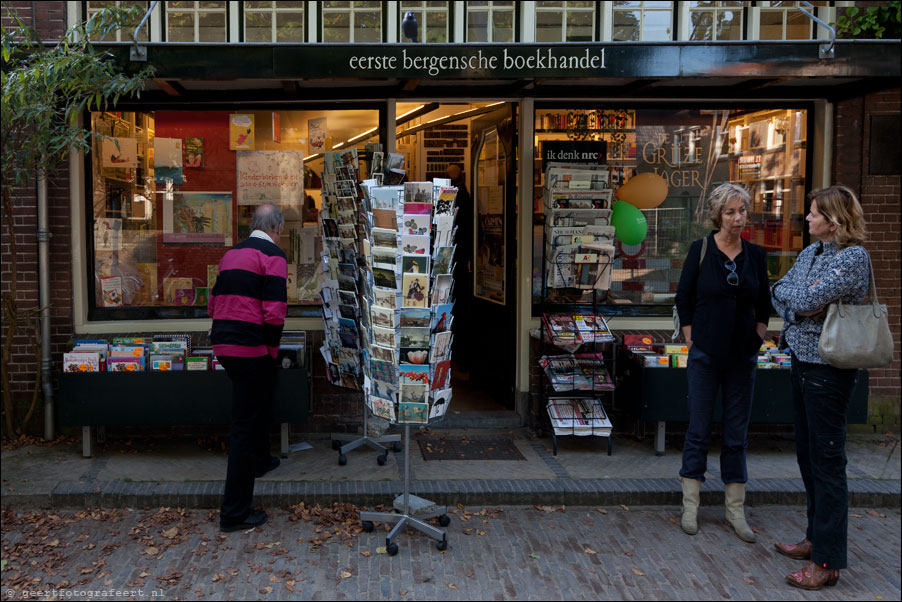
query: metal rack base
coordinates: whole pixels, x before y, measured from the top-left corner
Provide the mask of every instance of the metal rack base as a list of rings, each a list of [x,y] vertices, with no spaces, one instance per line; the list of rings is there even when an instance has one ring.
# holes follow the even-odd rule
[[[378,437],[371,437],[367,435],[368,429],[368,408],[364,403],[363,412],[363,436],[349,433],[331,433],[332,447],[339,452],[338,463],[343,466],[347,463],[346,453],[364,445],[382,452],[377,458],[377,462],[380,466],[385,464],[387,460],[388,450],[382,443],[392,443],[392,451],[401,451],[400,444],[401,437],[399,434],[385,435]],[[340,442],[348,442],[342,446]]]

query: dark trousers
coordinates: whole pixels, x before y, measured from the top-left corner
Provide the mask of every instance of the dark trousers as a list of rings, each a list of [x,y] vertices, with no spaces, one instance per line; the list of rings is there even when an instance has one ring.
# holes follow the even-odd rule
[[[845,452],[846,426],[846,413],[857,378],[857,370],[840,369],[827,365],[800,362],[793,354],[791,372],[793,391],[797,460],[806,491],[808,525],[805,537],[812,542],[812,560],[822,566],[832,569],[843,569],[847,567],[848,493],[846,471],[847,458]]]
[[[719,389],[723,390],[723,441],[720,458],[721,477],[724,484],[739,482],[744,484],[748,480],[745,451],[748,443],[747,434],[754,388],[756,364],[754,359],[718,361],[694,345],[689,352],[687,369],[689,422],[683,450],[682,465],[679,474],[684,477],[704,481],[707,468],[707,456],[711,441],[711,428]]]
[[[218,357],[232,382],[232,420],[230,434],[227,476],[220,517],[221,524],[233,524],[244,522],[251,510],[255,473],[268,465],[270,457],[268,430],[271,421],[274,385],[276,370],[274,360],[268,356],[254,358]]]

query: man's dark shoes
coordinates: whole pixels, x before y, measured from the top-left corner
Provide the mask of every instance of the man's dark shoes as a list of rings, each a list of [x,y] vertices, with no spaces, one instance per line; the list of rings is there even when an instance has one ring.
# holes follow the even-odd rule
[[[249,514],[245,520],[239,523],[225,523],[220,520],[220,530],[223,532],[231,532],[250,529],[261,526],[266,523],[268,518],[266,512],[263,510],[251,510]]]
[[[280,465],[280,459],[274,456],[270,456],[268,465],[264,468],[259,469],[255,474],[255,478],[260,478]]]

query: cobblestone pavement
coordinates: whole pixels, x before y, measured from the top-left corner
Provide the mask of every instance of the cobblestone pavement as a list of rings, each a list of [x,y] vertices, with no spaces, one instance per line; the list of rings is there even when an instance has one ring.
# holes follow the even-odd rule
[[[55,599],[347,599],[351,600],[566,599],[891,600],[900,598],[900,509],[851,509],[849,525],[849,565],[837,586],[813,594],[786,586],[783,577],[803,564],[774,553],[773,541],[798,541],[804,532],[804,510],[798,507],[762,506],[748,509],[749,522],[758,531],[759,544],[741,543],[722,520],[722,508],[703,507],[698,536],[688,537],[679,530],[676,507],[553,507],[457,508],[449,510],[448,549],[440,553],[431,539],[418,533],[399,535],[400,553],[392,558],[384,552],[384,526],[371,533],[360,533],[355,512],[346,505],[317,523],[304,508],[269,509],[270,523],[254,531],[222,534],[217,530],[217,511],[164,509],[139,510],[36,511],[6,508],[2,517],[3,599],[24,599],[23,592],[61,588]],[[98,591],[91,597],[76,592]]]

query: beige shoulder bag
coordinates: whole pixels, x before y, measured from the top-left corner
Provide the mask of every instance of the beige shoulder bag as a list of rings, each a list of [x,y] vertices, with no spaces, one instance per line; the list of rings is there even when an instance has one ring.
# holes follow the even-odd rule
[[[875,280],[869,257],[868,259],[870,286],[869,291],[870,303],[859,305],[843,304],[840,300],[830,304],[819,340],[818,349],[820,357],[831,366],[844,369],[866,369],[882,367],[890,363],[893,358],[894,345],[891,332],[889,328],[887,307],[878,303]]]

